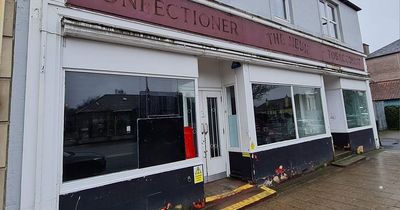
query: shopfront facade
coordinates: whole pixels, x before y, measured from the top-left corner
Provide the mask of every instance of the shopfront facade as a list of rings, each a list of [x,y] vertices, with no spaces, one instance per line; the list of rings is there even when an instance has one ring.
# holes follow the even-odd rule
[[[167,206],[201,207],[204,203],[204,183],[228,177],[233,177],[254,183],[275,184],[333,161],[335,147],[349,147],[355,151],[361,146],[365,152],[377,148],[378,142],[364,57],[360,52],[345,46],[325,41],[309,34],[279,26],[261,18],[256,18],[237,9],[213,2],[165,0],[141,1],[116,0],[94,1],[61,0],[42,3],[31,2],[31,11],[41,7],[40,15],[30,17],[28,65],[33,67],[27,73],[21,194],[20,209],[160,209]]]

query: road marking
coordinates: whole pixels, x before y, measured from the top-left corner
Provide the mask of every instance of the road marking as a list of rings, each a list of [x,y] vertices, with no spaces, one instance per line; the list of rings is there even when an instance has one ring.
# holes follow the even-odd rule
[[[276,191],[264,186],[261,186],[263,187],[259,187],[264,191],[251,197],[239,202],[227,207],[222,209],[223,210],[235,210],[240,209],[249,205],[255,203],[259,201],[276,193]]]
[[[245,190],[252,188],[255,185],[247,184],[242,186],[241,186],[231,191],[227,192],[217,195],[206,197],[206,203],[212,202],[218,200],[237,194]]]

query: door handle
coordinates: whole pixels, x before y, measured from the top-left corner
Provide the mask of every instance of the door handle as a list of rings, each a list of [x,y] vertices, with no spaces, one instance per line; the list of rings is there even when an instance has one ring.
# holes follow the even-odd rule
[[[205,122],[203,126],[204,128],[204,134],[207,135],[208,133],[208,124],[206,123]]]
[[[207,133],[208,135],[208,124],[206,123],[202,123],[202,134],[206,135]]]

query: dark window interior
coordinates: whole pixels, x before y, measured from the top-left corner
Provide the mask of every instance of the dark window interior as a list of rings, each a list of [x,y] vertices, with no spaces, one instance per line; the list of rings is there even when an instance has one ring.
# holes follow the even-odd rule
[[[268,85],[262,84],[252,84],[256,129],[258,146],[287,140],[295,139],[296,137],[292,104],[291,91],[291,87],[289,86]]]
[[[139,155],[139,167],[142,168],[152,166],[183,160],[185,159],[185,154],[183,131],[183,117],[172,117],[170,118],[164,118],[142,119],[138,119],[138,123]]]
[[[184,135],[184,128],[191,131],[195,131],[194,81],[173,79],[113,75],[72,72],[66,72],[65,85],[64,152],[63,180],[66,181],[99,175],[157,165],[186,159],[185,153],[188,149],[185,143],[188,134]],[[190,102],[194,106],[183,106],[184,101]],[[195,133],[191,132],[189,138],[193,141]],[[195,147],[195,142],[191,146]]]

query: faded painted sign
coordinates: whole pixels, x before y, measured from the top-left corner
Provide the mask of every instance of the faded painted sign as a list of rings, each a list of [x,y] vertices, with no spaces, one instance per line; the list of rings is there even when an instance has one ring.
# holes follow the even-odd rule
[[[110,14],[122,17],[146,22],[177,29],[244,44],[269,50],[324,62],[335,65],[353,68],[361,70],[364,70],[363,59],[361,56],[342,50],[286,32],[240,17],[190,1],[184,0],[93,0],[89,1],[75,0],[67,0],[67,4]]]

